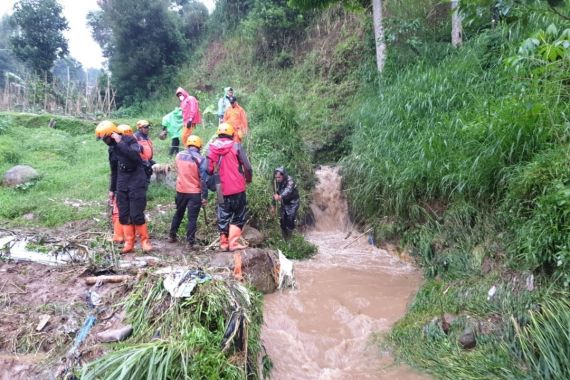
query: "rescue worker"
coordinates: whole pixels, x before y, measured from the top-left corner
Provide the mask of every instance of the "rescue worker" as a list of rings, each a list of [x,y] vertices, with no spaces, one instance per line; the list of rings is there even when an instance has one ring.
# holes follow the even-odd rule
[[[135,243],[135,233],[140,236],[143,251],[148,252],[152,250],[144,213],[146,205],[146,195],[148,184],[141,157],[141,148],[134,136],[118,134],[118,129],[113,123],[106,121],[99,124],[96,130],[96,136],[113,148],[113,156],[116,161],[116,195],[119,212],[119,221],[123,227],[125,244],[121,252],[126,253],[133,252]]]
[[[169,151],[169,156],[176,155],[179,151],[180,139],[180,135],[182,130],[183,122],[182,111],[180,107],[176,107],[173,111],[169,113],[162,118],[162,130],[159,136],[160,140],[164,140],[169,134],[171,138],[171,143]]]
[[[226,110],[223,121],[231,125],[234,129],[234,141],[240,143],[247,133],[248,131],[248,123],[246,114],[243,108],[239,105],[235,96],[231,96],[229,99],[230,103],[230,107]]]
[[[118,159],[114,152],[115,144],[114,140],[110,137],[111,133],[119,131],[115,124],[110,121],[106,120],[101,122],[100,122],[96,128],[96,136],[98,140],[102,139],[108,147],[108,157],[110,168],[110,181],[108,195],[108,206],[112,208],[112,212],[113,234],[112,241],[116,243],[124,243],[123,227],[120,222],[116,195],[117,187]]]
[[[111,168],[111,174],[112,178],[111,181],[113,188],[109,195],[109,205],[111,206],[112,210],[113,236],[112,240],[116,243],[124,243],[124,238],[123,227],[119,220],[119,213],[118,204],[116,196],[116,187],[117,165],[118,161],[113,153],[114,147],[109,145],[109,160]],[[132,136],[133,132],[130,126],[125,124],[120,124],[117,128],[119,134],[124,135],[128,135]]]
[[[195,236],[197,229],[197,221],[201,207],[207,204],[208,191],[206,183],[207,173],[207,163],[205,158],[199,154],[202,146],[202,141],[200,137],[192,135],[188,137],[186,144],[187,149],[177,154],[176,159],[177,176],[176,187],[176,195],[175,199],[176,211],[172,220],[169,236],[169,242],[173,243],[177,241],[177,233],[184,216],[187,209],[188,220],[186,236],[186,241],[189,246],[195,245]]]
[[[183,121],[183,125],[181,137],[181,143],[186,147],[186,139],[192,134],[194,129],[196,125],[201,123],[201,116],[199,108],[199,103],[197,99],[193,96],[189,95],[187,91],[180,87],[176,91],[176,95],[180,101],[180,107],[182,111]]]
[[[224,115],[226,111],[230,106],[230,102],[229,98],[234,95],[234,93],[233,88],[229,87],[225,87],[227,88],[224,88],[224,96],[221,97],[218,102],[218,111],[217,113],[219,120],[220,125],[223,121]]]
[[[151,125],[147,120],[140,120],[136,122],[137,132],[133,133],[140,147],[140,156],[142,160],[144,169],[147,176],[148,183],[150,183],[150,178],[153,172],[151,167],[156,163],[153,159],[154,152],[153,147],[153,143],[149,136],[149,132]]]
[[[287,174],[286,170],[282,167],[277,167],[274,172],[274,191],[272,212],[276,211],[275,210],[276,201],[281,203],[280,212],[280,225],[283,238],[286,239],[290,238],[294,229],[298,210],[300,205],[299,194],[294,179]]]
[[[217,133],[218,137],[209,145],[209,150],[207,154],[208,164],[208,174],[213,176],[215,171],[219,174],[220,187],[218,197],[222,198],[217,208],[218,227],[220,234],[220,249],[226,251],[246,248],[239,244],[238,240],[245,222],[247,210],[246,205],[246,183],[252,183],[252,167],[241,144],[233,141],[234,131],[233,127],[227,123],[221,123],[218,128]]]

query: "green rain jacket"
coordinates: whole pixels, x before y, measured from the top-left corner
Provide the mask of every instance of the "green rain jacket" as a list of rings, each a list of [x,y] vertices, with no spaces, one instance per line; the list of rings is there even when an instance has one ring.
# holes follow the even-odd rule
[[[176,107],[173,111],[163,117],[162,122],[162,126],[166,127],[168,135],[172,138],[179,138],[180,136],[183,124],[183,119],[182,112],[180,107]]]

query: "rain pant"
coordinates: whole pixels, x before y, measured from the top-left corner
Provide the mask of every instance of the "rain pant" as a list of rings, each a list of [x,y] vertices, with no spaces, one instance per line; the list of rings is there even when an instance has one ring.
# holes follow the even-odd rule
[[[234,142],[241,142],[243,138],[248,132],[248,123],[246,114],[243,108],[235,101],[234,106],[230,106],[225,112],[223,121],[231,125],[234,129]]]

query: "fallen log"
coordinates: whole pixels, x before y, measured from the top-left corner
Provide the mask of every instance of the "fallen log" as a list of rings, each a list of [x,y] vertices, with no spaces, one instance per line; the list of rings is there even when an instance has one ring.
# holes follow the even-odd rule
[[[118,283],[129,280],[133,277],[129,275],[101,275],[103,276],[98,276],[86,277],[84,282],[88,285],[100,284],[111,283]]]

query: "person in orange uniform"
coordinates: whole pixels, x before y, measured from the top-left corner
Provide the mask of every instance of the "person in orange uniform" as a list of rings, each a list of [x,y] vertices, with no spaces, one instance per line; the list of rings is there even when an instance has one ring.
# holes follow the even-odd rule
[[[169,236],[169,242],[173,243],[177,241],[177,232],[187,210],[188,220],[186,235],[186,241],[189,246],[195,245],[195,236],[197,229],[197,221],[201,207],[207,204],[208,191],[206,183],[207,173],[207,163],[205,158],[199,154],[202,146],[202,141],[200,137],[191,134],[186,141],[187,149],[177,154],[175,162],[177,170],[176,192],[175,203],[177,208],[172,220]]]
[[[180,107],[182,110],[183,121],[183,125],[181,137],[181,143],[186,147],[186,139],[192,134],[194,129],[196,125],[202,123],[201,114],[199,108],[199,103],[196,97],[190,95],[187,91],[180,87],[176,91],[176,95],[180,102]]]
[[[230,96],[229,101],[231,106],[225,111],[223,122],[231,125],[234,129],[234,141],[240,143],[247,133],[248,131],[248,125],[247,116],[243,108],[239,105],[235,96]]]

